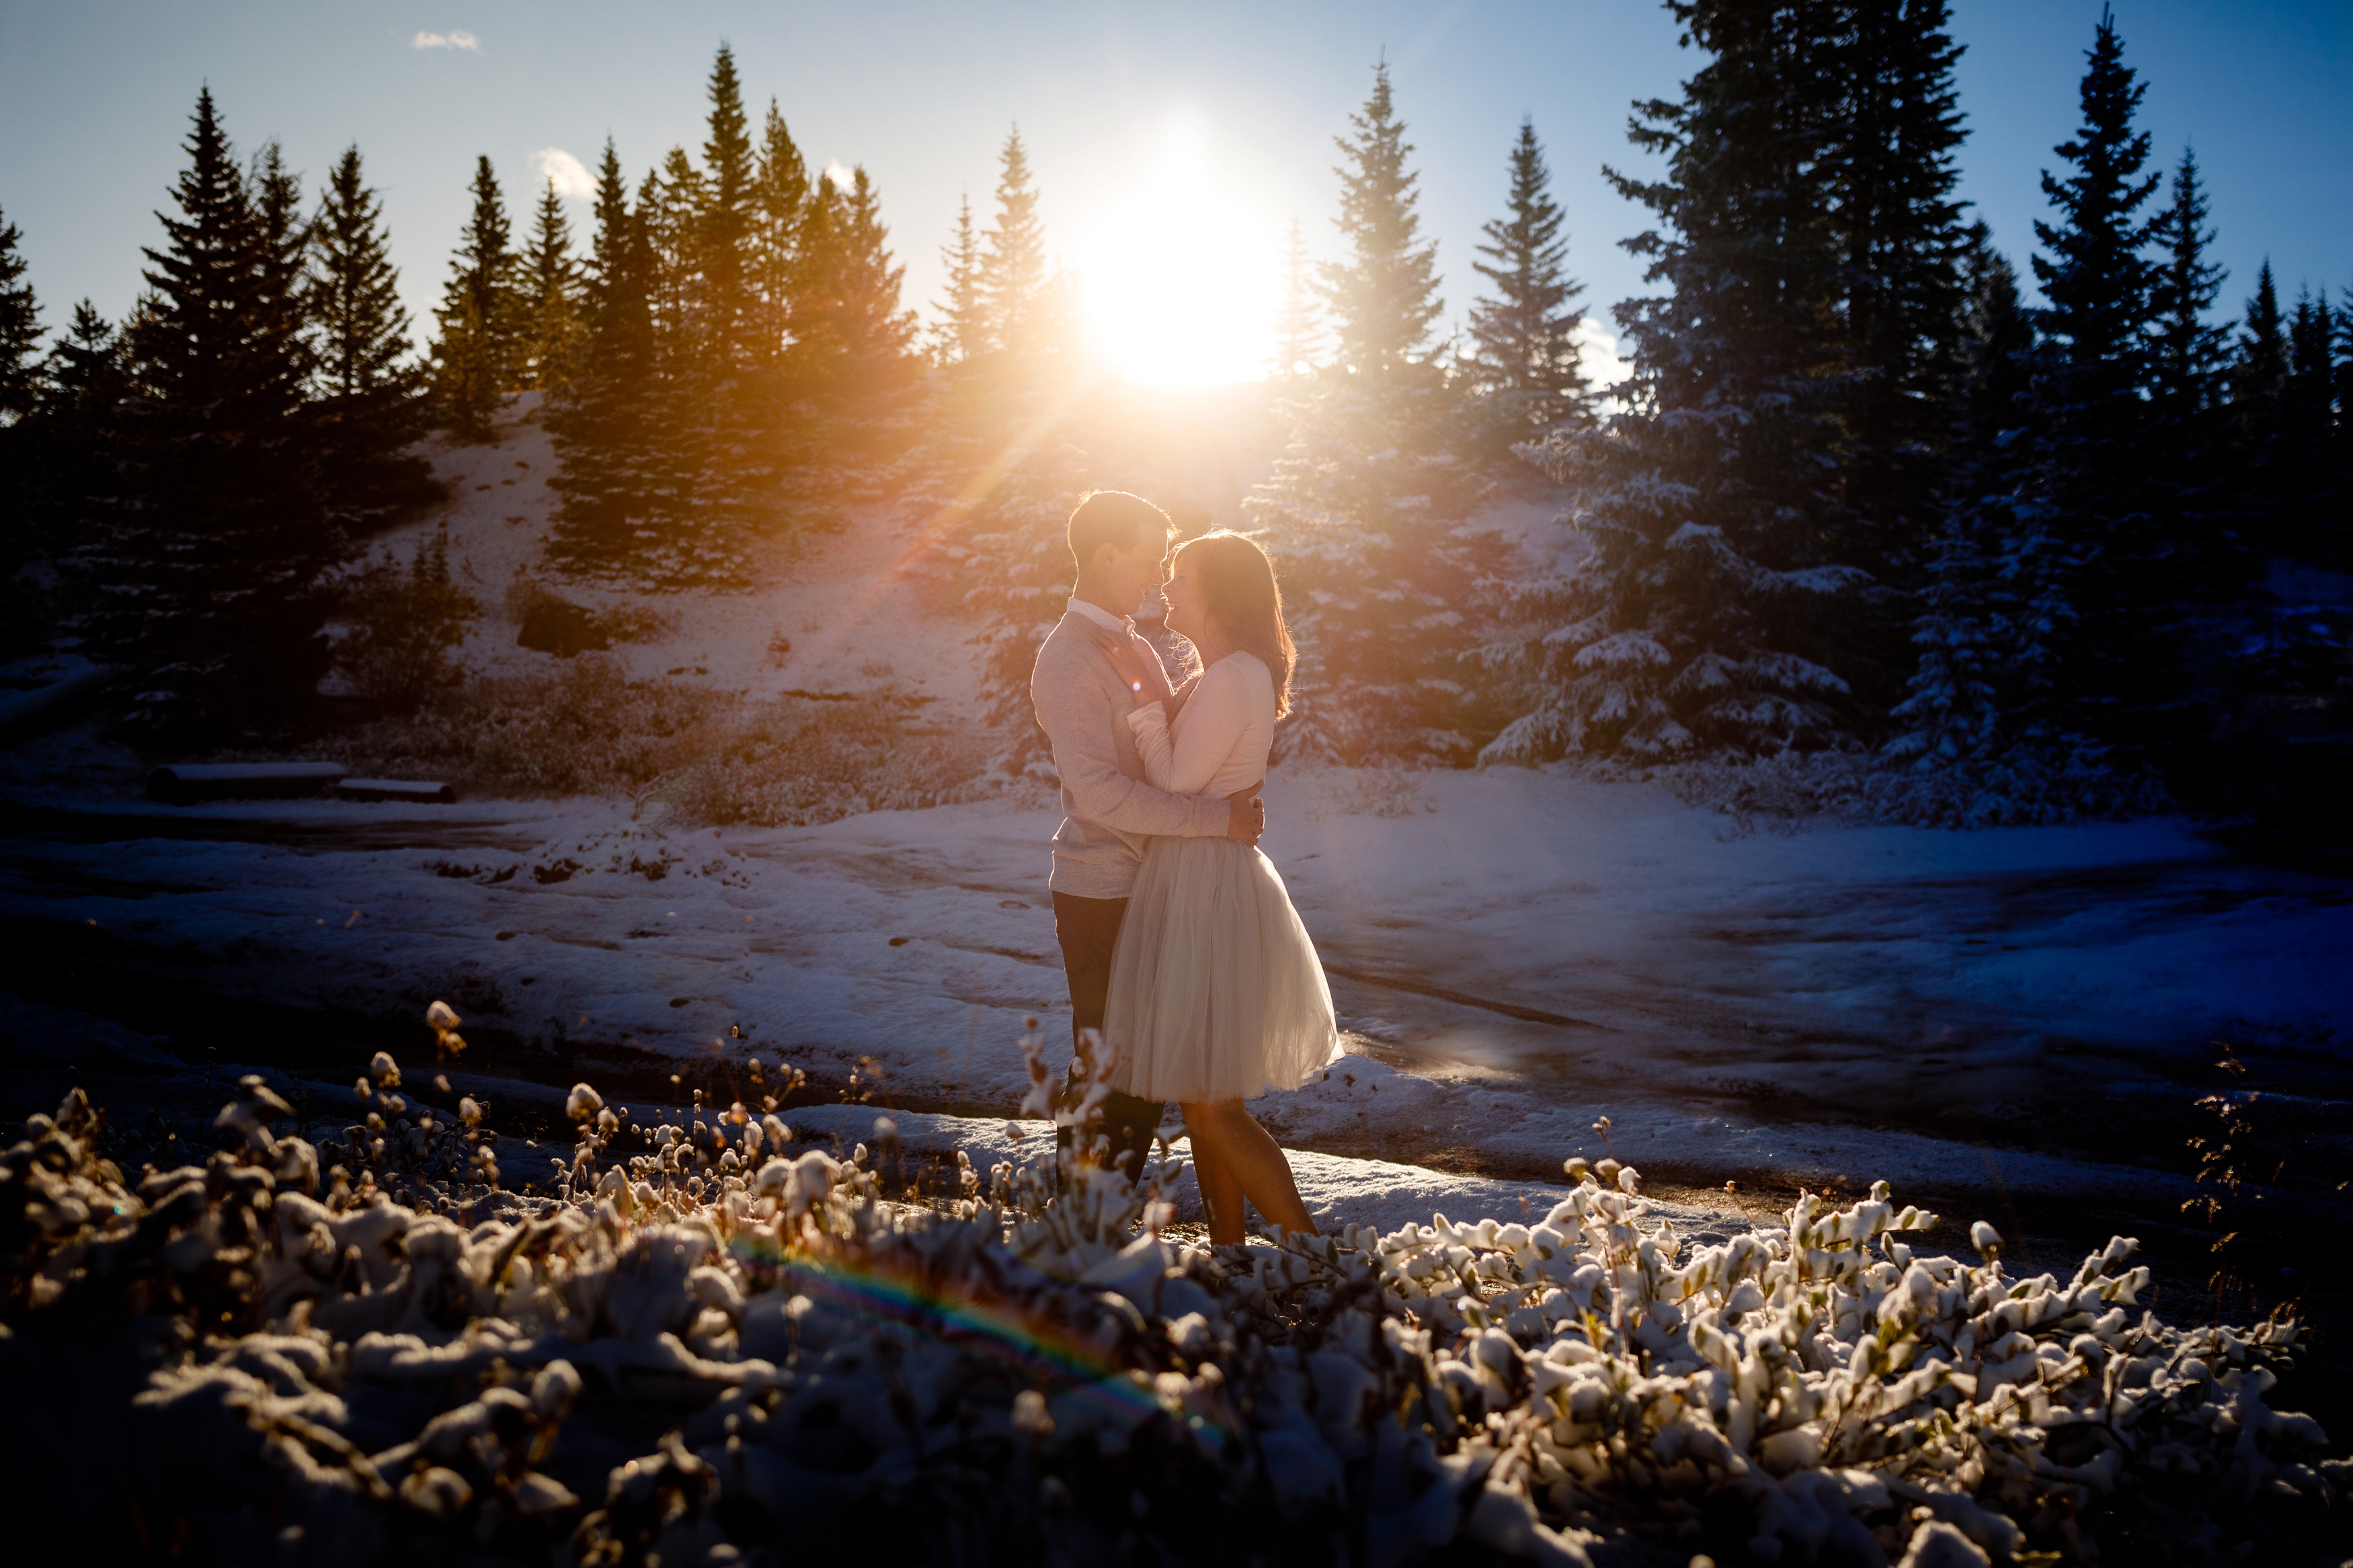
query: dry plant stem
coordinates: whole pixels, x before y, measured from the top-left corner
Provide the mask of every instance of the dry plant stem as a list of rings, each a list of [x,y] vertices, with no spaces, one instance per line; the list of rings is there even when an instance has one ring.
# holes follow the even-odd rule
[[[1209,1207],[1212,1240],[1219,1245],[1240,1244],[1244,1238],[1240,1204],[1220,1205],[1211,1202],[1209,1168],[1218,1167],[1219,1186],[1228,1184],[1256,1205],[1263,1219],[1303,1236],[1318,1234],[1297,1192],[1288,1163],[1279,1145],[1246,1110],[1243,1100],[1181,1104],[1193,1145],[1205,1203]]]

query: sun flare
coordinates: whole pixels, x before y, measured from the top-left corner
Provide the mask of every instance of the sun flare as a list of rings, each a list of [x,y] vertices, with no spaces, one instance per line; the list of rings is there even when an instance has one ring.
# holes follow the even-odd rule
[[[1216,384],[1264,376],[1279,288],[1279,238],[1273,225],[1247,206],[1209,164],[1196,140],[1179,134],[1172,137],[1157,167],[1101,211],[1081,253],[1088,321],[1095,346],[1111,366],[1136,381],[1163,384]]]

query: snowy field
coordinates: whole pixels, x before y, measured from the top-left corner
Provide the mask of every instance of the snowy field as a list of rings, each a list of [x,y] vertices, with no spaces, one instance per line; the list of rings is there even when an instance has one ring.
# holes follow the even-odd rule
[[[1826,1179],[2084,1195],[2167,1188],[2188,1172],[2178,1130],[2220,1039],[2295,1088],[2339,1164],[2353,1021],[2353,911],[2343,879],[2242,858],[2181,821],[1956,833],[1852,826],[1747,834],[1655,786],[1514,768],[1482,773],[1275,773],[1264,848],[1288,881],[1330,970],[1350,1052],[1323,1080],[1259,1109],[1292,1146],[1525,1182],[1610,1143],[1648,1173],[1693,1185]],[[1020,1099],[1023,1016],[1060,1027],[1063,986],[1045,884],[1053,814],[1031,795],[775,829],[691,827],[649,802],[466,800],[454,807],[304,801],[153,806],[128,757],[76,734],[18,746],[0,773],[14,825],[0,842],[0,902],[22,991],[107,1016],[106,998],[68,996],[59,965],[180,982],[210,994],[406,1022],[445,996],[467,1016],[479,1071],[544,1078],[605,1065],[758,1054],[906,1107],[1002,1118]],[[769,563],[754,593],[657,598],[660,634],[615,651],[635,674],[747,692],[913,693],[936,715],[969,710],[975,676],[951,585],[923,573],[923,521],[869,520]],[[517,573],[539,573],[553,455],[528,424],[501,445],[447,455],[453,563],[490,609],[465,652],[478,673],[551,671],[559,661],[519,647],[497,602]],[[332,1076],[348,1052],[322,1040],[317,1067]],[[621,595],[558,585],[591,604]]]

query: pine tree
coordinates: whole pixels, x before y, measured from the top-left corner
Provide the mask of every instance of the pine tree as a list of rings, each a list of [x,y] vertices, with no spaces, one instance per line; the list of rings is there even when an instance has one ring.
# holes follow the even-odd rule
[[[0,216],[0,425],[29,414],[39,398],[38,349],[40,335],[37,303],[32,287],[23,279],[27,265],[18,247],[22,236],[18,229]]]
[[[1584,286],[1562,274],[1568,245],[1559,235],[1565,216],[1549,193],[1549,174],[1530,117],[1525,117],[1509,159],[1508,216],[1484,224],[1478,253],[1492,259],[1472,264],[1493,285],[1494,294],[1474,301],[1469,319],[1472,352],[1466,369],[1472,384],[1508,409],[1504,426],[1526,434],[1583,414],[1589,395],[1573,336],[1582,316],[1577,304]]]
[[[2146,344],[2158,268],[2142,255],[2155,226],[2138,212],[2161,182],[2159,174],[2141,174],[2150,151],[2149,134],[2133,129],[2133,118],[2147,89],[2122,58],[2123,46],[2111,12],[2104,10],[2079,91],[2084,122],[2076,136],[2055,150],[2076,169],[2063,180],[2043,172],[2042,191],[2056,210],[2058,222],[2035,221],[2034,233],[2048,255],[2038,253],[2031,261],[2049,305],[2042,317],[2042,332],[2063,348],[2077,397],[2088,403],[2136,395],[2144,382]]]
[[[595,208],[596,225],[586,278],[586,333],[577,374],[555,395],[549,421],[560,466],[553,486],[563,498],[550,544],[554,558],[575,571],[634,576],[659,531],[655,499],[669,488],[662,466],[653,299],[655,264],[639,211],[633,212],[616,149],[608,137],[600,163]]]
[[[326,181],[311,226],[311,297],[318,340],[316,420],[331,512],[348,531],[364,532],[401,507],[428,498],[435,489],[427,463],[406,450],[424,434],[426,379],[423,368],[410,362],[409,317],[400,302],[379,195],[364,183],[361,153],[354,144],[345,150]]]
[[[2148,343],[2148,469],[2155,494],[2156,532],[2172,534],[2169,549],[2178,563],[2174,574],[2186,587],[2202,582],[2209,596],[2242,586],[2245,566],[2239,545],[2244,497],[2239,495],[2223,422],[2229,328],[2207,321],[2226,277],[2224,267],[2207,259],[2215,236],[2193,151],[2186,146],[2172,176],[2167,205],[2156,216],[2151,234],[2158,257],[2151,294],[2152,330]]]
[[[1376,68],[1374,88],[1365,105],[1349,119],[1355,134],[1335,140],[1345,161],[1335,170],[1341,180],[1339,228],[1347,251],[1344,259],[1321,268],[1335,330],[1339,366],[1351,374],[1383,375],[1429,371],[1429,337],[1444,304],[1437,291],[1436,245],[1420,237],[1416,174],[1407,172],[1405,126],[1396,114],[1388,67]]]
[[[551,392],[569,380],[575,372],[581,334],[579,264],[573,255],[570,225],[552,179],[545,181],[535,213],[532,238],[518,265],[520,332],[516,368],[525,386]]]
[[[311,227],[303,215],[299,176],[286,167],[279,143],[267,142],[254,158],[249,177],[257,242],[252,336],[245,349],[256,367],[266,366],[285,380],[269,395],[295,411],[309,430],[311,383],[318,363],[308,266]]]
[[[1830,542],[1839,557],[1895,584],[1913,581],[1925,542],[1936,529],[1944,494],[1946,425],[1953,386],[1968,231],[1957,195],[1957,151],[1966,136],[1954,73],[1962,48],[1951,39],[1947,0],[1864,0],[1831,9],[1828,42],[1834,111],[1822,145],[1820,176],[1833,208],[1839,265],[1838,308],[1847,345],[1837,419],[1845,428],[1839,452],[1842,534]],[[1853,649],[1841,667],[1873,707],[1888,696],[1889,674],[1879,662],[1896,654],[1857,626]]]
[[[2285,324],[2268,257],[2259,269],[2255,293],[2248,300],[2231,374],[2232,410],[2244,446],[2260,462],[2274,434],[2289,371],[2289,353]]]
[[[258,192],[240,175],[208,89],[200,94],[186,149],[190,161],[172,193],[180,216],[164,216],[166,247],[147,250],[149,291],[128,333],[132,387],[119,418],[120,503],[90,540],[79,566],[90,592],[83,629],[93,650],[144,671],[135,715],[158,732],[184,733],[215,717],[268,721],[310,693],[326,663],[321,575],[343,555],[343,541],[322,515],[302,398],[306,367],[290,254],[299,257],[291,177],[265,155]]]
[[[42,498],[35,444],[29,433],[18,427],[42,400],[42,365],[37,356],[40,331],[35,292],[23,278],[27,266],[19,249],[21,232],[0,215],[0,608],[13,623],[34,618],[18,600],[17,574],[33,551]],[[15,651],[16,636],[0,637],[9,653]]]
[[[2276,536],[2291,552],[2303,559],[2319,559],[2332,553],[2327,542],[2342,529],[2341,504],[2334,462],[2337,426],[2336,323],[2325,293],[2315,295],[2308,288],[2302,289],[2287,327],[2288,365],[2280,397],[2277,437],[2281,515],[2274,521]]]
[[[1294,216],[1284,248],[1282,293],[1275,327],[1275,347],[1271,363],[1274,375],[1281,380],[1297,377],[1312,371],[1318,358],[1323,332],[1313,272],[1300,221]]]
[[[752,249],[759,317],[752,351],[754,363],[773,366],[782,360],[794,329],[795,281],[798,274],[802,226],[812,195],[805,163],[773,99],[765,115],[754,190],[755,220]]]
[[[900,305],[903,267],[892,265],[876,191],[861,166],[853,170],[848,190],[828,180],[811,221],[809,270],[800,285],[805,323],[795,347],[805,383],[819,389],[819,400],[845,426],[845,437],[860,431],[871,437],[889,399],[905,386],[912,368],[907,360],[915,330],[913,314]]]
[[[1416,186],[1385,66],[1341,147],[1340,234],[1344,260],[1323,268],[1340,365],[1319,374],[1284,408],[1289,441],[1270,479],[1246,498],[1243,508],[1278,563],[1300,652],[1293,712],[1281,741],[1286,752],[1356,763],[1409,756],[1465,762],[1489,725],[1461,668],[1477,632],[1496,542],[1464,531],[1474,472],[1461,458],[1465,437],[1456,397],[1430,354],[1430,331],[1440,311],[1433,247],[1420,240]]]
[[[1049,278],[1042,226],[1037,211],[1038,198],[1025,149],[1016,125],[1001,149],[997,217],[987,234],[979,277],[979,296],[985,307],[991,349],[1018,357],[1038,353],[1046,330],[1043,319],[1048,304]]]
[[[12,601],[23,598],[10,614],[23,617],[20,635],[48,620],[47,596],[16,574],[28,560],[64,557],[89,542],[116,489],[120,406],[129,391],[122,341],[113,327],[86,298],[79,301],[38,373],[39,401],[28,415],[0,432],[0,450],[8,454],[5,498],[13,511],[0,548],[0,579]]]
[[[1579,489],[1574,525],[1589,550],[1567,584],[1558,624],[1533,647],[1543,667],[1545,696],[1486,749],[1487,761],[1525,761],[1577,750],[1660,760],[1703,748],[1753,754],[1841,742],[1862,723],[1843,664],[1876,627],[1871,576],[1837,553],[1859,534],[1837,489],[1837,455],[1856,369],[1841,310],[1850,285],[1833,190],[1839,163],[1831,154],[1845,101],[1842,21],[1831,7],[1803,0],[1760,5],[1725,0],[1672,0],[1686,41],[1710,57],[1675,101],[1638,102],[1629,139],[1666,160],[1665,177],[1650,183],[1604,170],[1620,193],[1651,208],[1663,225],[1626,243],[1668,292],[1617,307],[1635,349],[1630,405],[1595,432],[1548,437],[1540,455],[1554,478]]]
[[[944,366],[970,365],[987,352],[988,335],[986,303],[982,291],[983,262],[979,239],[974,226],[969,197],[961,196],[954,242],[942,249],[942,259],[947,269],[946,289],[937,307],[941,318],[933,331],[932,351],[934,361]]]
[[[2169,203],[2155,220],[2152,237],[2162,257],[2153,288],[2152,312],[2156,321],[2150,376],[2151,395],[2167,417],[2180,423],[2203,414],[2220,402],[2228,355],[2229,327],[2208,324],[2207,316],[2219,298],[2227,269],[2207,258],[2217,232],[2208,225],[2209,209],[2193,150],[2186,146],[2171,181]]]
[[[2052,546],[2040,556],[2048,567],[2031,597],[2049,607],[2050,731],[2141,746],[2166,726],[2158,710],[2179,689],[2180,676],[2170,657],[2180,640],[2162,635],[2189,571],[2173,548],[2182,535],[2180,499],[2156,481],[2147,400],[2160,268],[2143,254],[2156,227],[2140,211],[2162,181],[2159,173],[2144,174],[2151,141],[2133,121],[2145,89],[2126,64],[2112,15],[2104,12],[2079,89],[2083,125],[2056,153],[2073,167],[2063,180],[2045,172],[2042,187],[2055,209],[2053,221],[2037,221],[2034,268],[2048,302],[2037,322],[2050,349],[2031,393],[2039,452],[2030,514],[2045,521]]]
[[[1890,713],[1900,730],[1884,750],[1924,768],[1982,763],[1992,754],[2001,731],[2006,674],[2018,663],[2021,608],[2013,591],[2020,568],[2037,564],[2031,547],[2021,552],[2035,521],[2021,504],[2029,445],[2019,440],[2036,350],[2032,323],[2021,300],[2015,271],[1979,220],[1968,230],[1963,278],[1946,516],[1929,552],[1912,635],[1916,661],[1906,696]]]
[[[492,438],[492,418],[517,378],[516,353],[520,332],[516,257],[512,247],[510,225],[490,158],[480,156],[472,185],[473,207],[453,259],[442,305],[436,313],[441,334],[433,348],[437,390],[442,415],[458,440],[480,443]]]
[[[751,244],[758,219],[758,168],[731,47],[720,45],[707,89],[710,107],[703,153],[703,200],[696,215],[699,232],[699,352],[720,384],[733,384],[749,361],[758,314],[751,286],[757,268]]]

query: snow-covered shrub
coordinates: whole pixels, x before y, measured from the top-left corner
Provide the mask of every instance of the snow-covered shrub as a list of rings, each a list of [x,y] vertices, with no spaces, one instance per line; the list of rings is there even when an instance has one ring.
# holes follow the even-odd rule
[[[555,675],[480,678],[405,720],[370,725],[326,748],[348,765],[448,778],[470,793],[524,797],[581,795],[661,797],[693,823],[774,825],[827,821],[865,811],[927,806],[974,797],[987,763],[983,740],[923,723],[914,701],[889,691],[842,700],[789,697],[763,701],[668,678],[633,679],[615,657],[579,655]]]
[[[921,724],[910,700],[885,694],[844,700],[786,698],[746,708],[733,719],[723,737],[688,771],[675,801],[688,820],[716,825],[782,826],[829,821],[867,811],[921,808],[967,799],[982,793],[992,738]]]
[[[2054,1559],[2306,1562],[2342,1546],[2345,1461],[2325,1459],[2321,1428],[2264,1402],[2297,1337],[2292,1323],[2176,1330],[2138,1306],[2149,1279],[2120,1237],[2065,1278],[2013,1279],[1983,1226],[1981,1264],[1915,1253],[1906,1240],[1936,1222],[1874,1190],[1850,1208],[1803,1197],[1779,1226],[1693,1248],[1647,1212],[1631,1169],[1571,1163],[1577,1184],[1536,1223],[1449,1221],[1208,1252],[1165,1238],[1166,1159],[1134,1190],[1085,1153],[961,1174],[961,1195],[928,1208],[887,1202],[865,1150],[797,1149],[786,1121],[738,1104],[642,1131],[583,1084],[569,1098],[578,1142],[543,1169],[554,1192],[469,1205],[447,1179],[427,1213],[319,1169],[336,1154],[272,1131],[286,1107],[251,1079],[220,1118],[224,1146],[202,1165],[129,1178],[91,1152],[100,1118],[78,1089],[0,1158],[0,1358],[13,1402],[0,1470],[26,1550],[138,1548],[202,1561],[708,1563],[818,1560],[1366,1562],[1499,1560],[1968,1563]],[[1033,1035],[1031,1113],[1055,1098]]]
[[[1744,833],[1761,826],[1785,830],[1812,820],[1850,826],[1902,826],[1957,829],[2116,820],[2174,808],[2160,781],[2147,773],[2120,772],[2092,752],[2042,752],[2022,746],[1999,756],[1926,768],[1861,752],[1787,752],[1747,760],[1687,760],[1656,766],[1609,762],[1577,764],[1591,776],[1606,780],[1633,779],[1662,784],[1686,805],[1723,813]]]
[[[480,616],[479,605],[450,576],[447,524],[417,547],[405,570],[386,552],[354,574],[345,587],[345,608],[353,627],[335,647],[336,661],[363,696],[394,709],[411,709],[437,689],[459,683],[464,674],[451,656],[464,641],[469,625]]]

